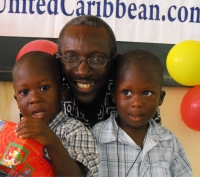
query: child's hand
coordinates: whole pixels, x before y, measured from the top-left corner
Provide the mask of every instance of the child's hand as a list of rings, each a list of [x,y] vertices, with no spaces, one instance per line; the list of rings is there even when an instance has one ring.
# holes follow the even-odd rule
[[[53,131],[51,130],[45,122],[40,119],[33,118],[29,118],[23,117],[19,123],[18,124],[15,131],[17,137],[24,139],[28,139],[31,138],[37,141],[41,144],[45,146],[51,145],[52,142],[53,144],[54,138],[57,138]]]

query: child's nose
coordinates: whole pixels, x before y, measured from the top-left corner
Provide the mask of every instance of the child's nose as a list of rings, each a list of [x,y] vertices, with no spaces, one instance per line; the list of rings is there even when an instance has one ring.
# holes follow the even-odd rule
[[[132,102],[131,106],[133,107],[137,107],[136,108],[142,107],[143,100],[141,96],[140,96],[137,95],[133,96],[132,100],[131,104]]]
[[[30,96],[29,103],[30,104],[36,104],[40,102],[41,102],[41,98],[38,92],[32,92]]]

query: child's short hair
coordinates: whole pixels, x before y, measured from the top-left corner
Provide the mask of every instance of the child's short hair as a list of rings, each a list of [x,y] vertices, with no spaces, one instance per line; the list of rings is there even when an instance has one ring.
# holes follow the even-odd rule
[[[63,78],[62,73],[61,65],[59,60],[58,60],[52,55],[45,52],[37,51],[32,51],[25,54],[21,57],[19,59],[15,64],[12,70],[13,78],[13,82],[15,82],[15,78],[14,76],[18,69],[26,63],[26,64],[29,63],[31,64],[27,66],[33,67],[31,66],[38,67],[43,67],[44,70],[49,72],[52,78],[55,79],[58,84],[62,85]]]
[[[119,57],[115,60],[113,78],[114,83],[114,87],[115,87],[119,77],[122,73],[125,68],[135,65],[139,65],[143,67],[152,67],[158,75],[160,80],[159,81],[162,88],[163,80],[163,66],[161,61],[157,56],[150,52],[143,50],[133,50],[125,53]]]

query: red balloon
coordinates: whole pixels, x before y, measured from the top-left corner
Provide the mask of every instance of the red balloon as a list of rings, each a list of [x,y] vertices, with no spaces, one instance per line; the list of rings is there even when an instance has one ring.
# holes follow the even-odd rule
[[[16,60],[16,61],[22,56],[27,53],[31,51],[42,51],[48,53],[52,55],[56,52],[57,52],[57,44],[53,42],[48,40],[43,40],[44,39],[40,40],[35,40],[28,43],[24,46],[22,48],[17,55]]]
[[[200,131],[200,85],[199,85],[192,88],[187,92],[183,98],[182,102],[181,103],[181,115],[184,122],[188,127],[196,131]]]

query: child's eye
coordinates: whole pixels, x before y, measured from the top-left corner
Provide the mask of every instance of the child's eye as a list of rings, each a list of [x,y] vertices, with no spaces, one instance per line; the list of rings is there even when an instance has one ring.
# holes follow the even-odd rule
[[[28,94],[28,90],[21,90],[20,93],[22,95],[27,95]]]
[[[49,88],[49,86],[43,86],[39,89],[42,91],[47,91]]]
[[[132,95],[131,91],[127,90],[124,90],[123,93],[125,96],[131,96]]]
[[[150,91],[144,91],[144,95],[147,96],[153,95],[152,94],[152,92]]]

